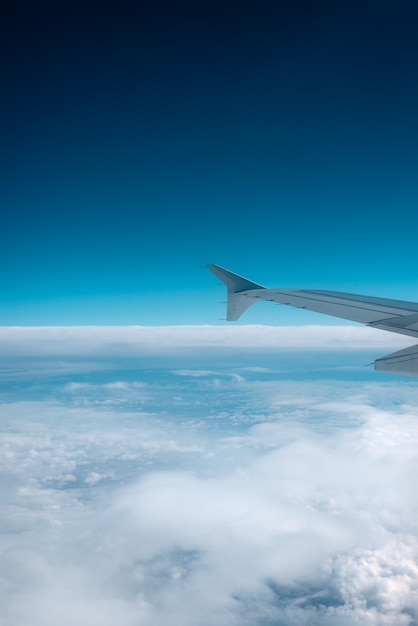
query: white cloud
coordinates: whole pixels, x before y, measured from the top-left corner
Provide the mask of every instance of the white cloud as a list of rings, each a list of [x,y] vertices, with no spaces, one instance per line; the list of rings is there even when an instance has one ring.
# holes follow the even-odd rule
[[[89,473],[84,482],[87,484],[93,485],[95,484],[104,478],[106,478],[106,474],[100,474],[96,472],[92,472],[90,473]]]
[[[0,586],[1,626],[139,626],[300,626],[413,626],[418,612],[418,499],[416,488],[418,469],[418,392],[415,382],[291,381],[265,378],[266,367],[202,369],[196,377],[191,366],[152,375],[139,371],[125,379],[119,365],[111,376],[84,380],[85,372],[45,385],[42,398],[22,401],[23,385],[20,378],[13,397],[0,405],[2,429],[0,444]],[[39,393],[40,382],[28,378],[26,393]],[[109,406],[109,394],[123,404]]]
[[[0,327],[0,351],[3,356],[15,356],[106,355],[117,356],[154,353],[159,354],[172,350],[203,348],[213,348],[302,349],[364,349],[369,348],[396,349],[412,344],[411,339],[382,331],[361,326],[306,326],[278,327],[253,325],[249,326],[240,325],[236,326],[181,326],[143,327],[139,326],[115,327]]]

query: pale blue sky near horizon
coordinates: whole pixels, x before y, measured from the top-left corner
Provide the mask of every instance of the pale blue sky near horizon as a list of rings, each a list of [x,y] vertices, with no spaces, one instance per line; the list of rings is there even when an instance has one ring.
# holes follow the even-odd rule
[[[10,5],[3,20],[2,49],[8,61],[4,79],[1,205],[3,215],[1,248],[0,325],[153,324],[222,324],[224,292],[216,278],[200,266],[214,262],[267,286],[333,289],[417,301],[418,295],[416,260],[418,133],[418,88],[415,78],[418,50],[416,31],[418,8],[410,1],[388,2],[336,3],[312,2],[249,3],[153,3],[152,7],[122,3],[39,5],[21,9]],[[241,323],[331,323],[329,318],[262,304],[247,311]]]

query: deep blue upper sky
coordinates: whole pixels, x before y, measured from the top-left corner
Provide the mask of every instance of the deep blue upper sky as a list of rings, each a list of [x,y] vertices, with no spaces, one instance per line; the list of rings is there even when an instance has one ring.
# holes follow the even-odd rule
[[[0,43],[4,60],[2,108],[1,261],[0,324],[113,323],[216,323],[223,312],[216,301],[222,298],[213,276],[198,266],[215,262],[270,286],[331,288],[418,300],[416,249],[418,209],[418,5],[414,0],[345,2],[213,2],[88,2],[11,3],[3,10]],[[253,308],[243,321],[264,321],[262,309]],[[271,308],[275,320],[280,323],[277,309]]]

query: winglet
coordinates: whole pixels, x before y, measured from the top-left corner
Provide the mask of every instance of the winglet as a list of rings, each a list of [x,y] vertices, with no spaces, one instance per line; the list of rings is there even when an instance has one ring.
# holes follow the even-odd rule
[[[240,293],[254,290],[265,289],[265,287],[247,279],[215,264],[211,264],[206,267],[219,278],[227,286],[227,321],[236,321],[256,300],[250,295]]]

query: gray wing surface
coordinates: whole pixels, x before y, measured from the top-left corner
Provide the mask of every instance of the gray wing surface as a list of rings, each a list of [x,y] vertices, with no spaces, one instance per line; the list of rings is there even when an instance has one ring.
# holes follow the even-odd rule
[[[372,327],[418,338],[418,303],[366,296],[334,291],[295,289],[270,289],[227,270],[217,265],[206,266],[226,285],[228,294],[227,309],[227,320],[236,321],[246,309],[259,300],[264,300],[308,310],[365,324]],[[418,375],[418,346],[413,346],[377,360],[374,365],[377,370],[414,375]]]

